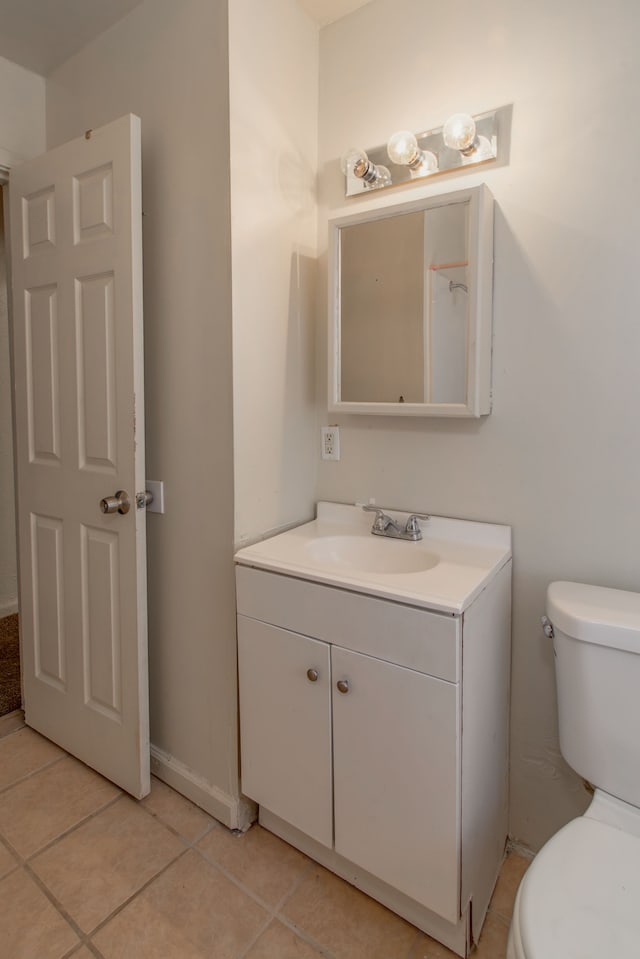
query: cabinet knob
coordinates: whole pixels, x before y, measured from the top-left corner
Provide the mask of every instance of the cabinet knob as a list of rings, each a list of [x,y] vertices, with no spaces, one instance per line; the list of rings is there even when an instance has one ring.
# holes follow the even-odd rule
[[[310,682],[317,682],[319,676],[319,672],[315,669],[311,668],[307,670],[307,677]]]
[[[350,688],[348,680],[340,680],[336,683],[338,691],[344,694],[348,693]]]

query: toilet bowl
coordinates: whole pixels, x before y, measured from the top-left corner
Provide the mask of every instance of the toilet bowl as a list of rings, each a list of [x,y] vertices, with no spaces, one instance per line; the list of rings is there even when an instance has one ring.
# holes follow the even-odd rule
[[[569,583],[551,583],[547,599],[547,614],[552,626],[556,663],[561,751],[569,764],[597,787],[587,813],[564,826],[535,857],[517,891],[506,959],[622,959],[640,956],[640,594]]]

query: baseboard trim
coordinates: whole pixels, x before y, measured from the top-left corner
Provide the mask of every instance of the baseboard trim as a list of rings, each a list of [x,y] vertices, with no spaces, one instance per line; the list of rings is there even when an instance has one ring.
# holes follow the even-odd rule
[[[207,781],[174,757],[152,744],[151,749],[151,773],[203,809],[230,829],[247,830],[257,816],[255,804],[242,796],[234,797]]]
[[[509,839],[507,843],[507,853],[513,852],[532,861],[536,854],[536,853],[523,843],[514,839]]]

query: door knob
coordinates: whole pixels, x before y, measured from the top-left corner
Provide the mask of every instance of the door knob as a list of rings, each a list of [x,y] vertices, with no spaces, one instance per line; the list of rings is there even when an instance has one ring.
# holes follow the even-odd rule
[[[129,512],[131,504],[128,493],[124,489],[116,492],[115,496],[110,496],[103,498],[100,502],[100,507],[103,513],[108,514],[112,514],[117,512],[121,514],[125,514]]]
[[[348,693],[350,688],[348,680],[339,680],[336,685],[339,691],[344,694]]]
[[[313,668],[308,669],[306,674],[309,681],[313,682],[317,682],[319,678],[319,671]]]

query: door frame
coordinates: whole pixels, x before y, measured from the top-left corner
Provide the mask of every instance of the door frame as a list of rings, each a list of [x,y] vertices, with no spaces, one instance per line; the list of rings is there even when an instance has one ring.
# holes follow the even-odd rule
[[[11,439],[13,462],[13,508],[15,532],[15,542],[14,540],[17,588],[16,603],[16,612],[20,617],[20,578],[19,545],[17,533],[18,516],[17,495],[17,440],[16,411],[14,393],[15,372],[14,367],[14,340],[12,296],[11,256],[10,235],[11,231],[8,188],[12,166],[24,159],[0,146],[0,189],[2,193],[3,222],[0,226],[4,234],[5,274],[7,301],[11,414]],[[23,712],[24,695],[23,680],[23,638],[19,632],[19,654],[21,701],[21,708]],[[8,612],[7,616],[13,614]]]

